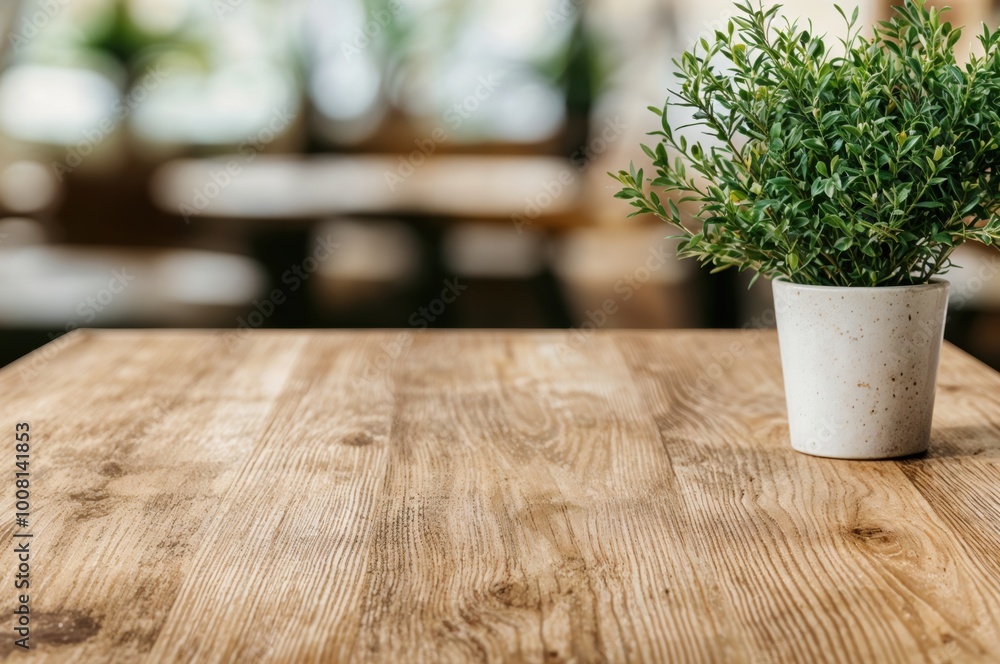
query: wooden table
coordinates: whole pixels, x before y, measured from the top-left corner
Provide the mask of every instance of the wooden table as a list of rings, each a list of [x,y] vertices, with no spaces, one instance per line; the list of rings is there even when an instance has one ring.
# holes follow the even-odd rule
[[[924,457],[892,462],[850,462],[807,457],[789,449],[776,341],[771,332],[393,332],[194,332],[78,332],[0,372],[9,466],[3,491],[12,510],[15,422],[31,425],[31,638],[38,661],[378,661],[949,662],[1000,658],[1000,376],[949,346],[944,352],[932,450]],[[0,653],[11,653],[14,559],[11,521],[5,520],[0,599],[6,616]]]

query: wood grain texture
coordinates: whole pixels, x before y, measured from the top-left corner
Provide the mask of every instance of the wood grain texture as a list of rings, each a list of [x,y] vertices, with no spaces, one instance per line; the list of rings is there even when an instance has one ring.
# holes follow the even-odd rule
[[[908,662],[997,661],[1000,657],[1000,376],[950,346],[943,354],[932,448],[925,456],[889,462],[838,461],[801,456],[789,448],[776,339],[770,332],[281,332],[105,331],[75,333],[0,371],[0,424],[12,439],[16,421],[32,426],[32,661],[378,662],[421,661]],[[6,544],[0,576],[0,608],[11,615],[15,559]],[[17,659],[8,628],[0,641],[0,657]],[[12,525],[2,526],[0,538],[11,543]]]

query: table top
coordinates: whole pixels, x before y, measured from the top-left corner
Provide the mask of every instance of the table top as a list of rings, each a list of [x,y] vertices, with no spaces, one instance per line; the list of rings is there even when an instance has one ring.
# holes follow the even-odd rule
[[[533,332],[89,331],[71,333],[1,371],[3,427],[12,442],[17,421],[31,424],[31,509],[28,527],[4,526],[5,550],[18,532],[31,532],[31,642],[40,660],[257,661],[844,661],[963,661],[1000,658],[1000,376],[952,347],[944,349],[931,451],[920,457],[883,463],[810,458],[789,448],[776,338],[772,332]],[[4,611],[15,605],[13,553],[6,553],[0,571]],[[3,492],[12,508],[14,447]],[[7,626],[0,655],[15,649]]]
[[[411,163],[412,157],[397,155],[312,156],[307,158],[278,155],[258,155],[250,162],[240,155],[228,157],[177,160],[160,169],[153,183],[153,196],[162,209],[182,214],[181,206],[202,219],[238,219],[245,223],[312,221],[338,215],[425,215],[443,221],[450,219],[496,221],[511,224],[566,227],[585,223],[580,198],[586,193],[579,168],[569,160],[555,157],[446,155],[425,157]]]

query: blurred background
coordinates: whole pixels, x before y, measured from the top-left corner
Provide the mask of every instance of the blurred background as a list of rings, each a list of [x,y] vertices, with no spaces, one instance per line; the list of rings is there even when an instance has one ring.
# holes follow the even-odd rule
[[[747,289],[748,275],[714,274],[674,258],[667,226],[653,219],[625,219],[630,208],[611,197],[617,188],[605,172],[645,161],[638,146],[657,122],[646,106],[660,106],[672,81],[670,60],[699,39],[724,26],[733,9],[727,0],[202,0],[6,0],[0,9],[3,40],[0,76],[0,366],[77,327],[574,327],[578,328],[765,327],[773,324],[768,283]],[[964,247],[949,278],[955,286],[948,338],[984,360],[1000,367],[1000,252]],[[832,3],[789,0],[784,11],[835,33],[842,27]],[[950,0],[954,24],[1000,23],[993,0]],[[862,18],[869,23],[889,15],[889,0],[861,0]]]

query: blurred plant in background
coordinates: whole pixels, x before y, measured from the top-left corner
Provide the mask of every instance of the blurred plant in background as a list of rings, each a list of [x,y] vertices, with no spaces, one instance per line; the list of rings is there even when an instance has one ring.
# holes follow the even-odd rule
[[[561,3],[516,2],[431,0],[404,2],[396,0],[307,0],[304,53],[309,71],[309,93],[316,107],[319,126],[332,142],[349,144],[377,140],[376,131],[388,131],[390,141],[403,132],[415,132],[438,123],[450,111],[458,111],[464,121],[454,128],[454,144],[499,143],[524,144],[555,140],[569,117],[585,117],[597,92],[603,68],[582,14],[574,7],[559,10]],[[502,77],[504,83],[486,103],[472,109],[455,108],[488,76]]]
[[[40,16],[38,24],[14,31],[8,69],[0,86],[0,129],[13,138],[43,144],[67,144],[108,116],[124,121],[112,109],[116,97],[125,96],[150,71],[168,72],[155,90],[146,91],[127,123],[139,141],[156,146],[158,155],[172,146],[231,146],[266,125],[277,107],[297,115],[307,103],[312,127],[331,148],[373,144],[384,149],[406,134],[418,135],[454,108],[464,120],[454,128],[454,144],[530,144],[548,141],[579,145],[585,137],[586,120],[609,69],[578,5],[563,3],[431,0],[212,0],[75,0],[61,4],[30,0],[22,17]],[[474,110],[456,108],[487,76],[502,77],[505,84]],[[558,140],[568,121],[574,123],[573,141]]]
[[[292,68],[290,22],[280,3],[248,0],[224,13],[215,13],[213,4],[191,0],[81,0],[64,4],[35,35],[16,44],[0,86],[0,127],[11,138],[48,145],[72,144],[110,122],[109,140],[121,125],[129,126],[135,140],[162,150],[182,145],[233,145],[266,123],[276,107],[295,113],[300,101]],[[156,73],[157,85],[147,85],[149,73]],[[24,16],[38,14],[29,7]]]

